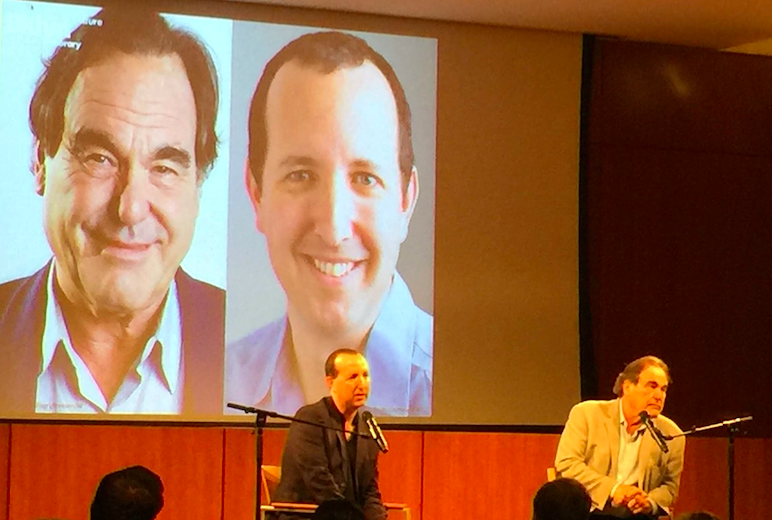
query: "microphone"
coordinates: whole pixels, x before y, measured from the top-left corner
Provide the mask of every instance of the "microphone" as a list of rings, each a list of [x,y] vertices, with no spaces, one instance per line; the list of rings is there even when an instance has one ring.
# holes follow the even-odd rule
[[[367,425],[371,436],[382,453],[387,453],[389,449],[388,444],[381,430],[371,412],[365,410],[362,414],[363,419]]]
[[[644,410],[639,413],[640,418],[651,434],[655,441],[659,447],[664,453],[668,453],[669,449],[665,441],[666,437],[651,421],[650,417],[647,411]]]
[[[242,411],[245,413],[257,413],[258,411],[256,408],[243,405],[236,403],[228,402],[226,406],[230,408]]]

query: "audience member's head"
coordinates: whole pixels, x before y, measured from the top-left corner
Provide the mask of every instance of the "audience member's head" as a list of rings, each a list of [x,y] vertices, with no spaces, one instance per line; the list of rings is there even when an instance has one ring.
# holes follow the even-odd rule
[[[537,492],[533,500],[533,520],[587,520],[592,504],[591,499],[583,485],[574,479],[566,478],[559,478],[543,485]]]
[[[133,466],[106,475],[100,482],[92,503],[90,520],[154,520],[164,505],[163,494],[163,485],[159,476],[143,466]]]
[[[678,517],[678,520],[721,520],[720,518],[712,513],[705,511],[699,511],[695,512],[685,513]]]
[[[365,520],[364,512],[355,504],[349,501],[340,499],[324,501],[317,509],[312,516],[312,520]]]

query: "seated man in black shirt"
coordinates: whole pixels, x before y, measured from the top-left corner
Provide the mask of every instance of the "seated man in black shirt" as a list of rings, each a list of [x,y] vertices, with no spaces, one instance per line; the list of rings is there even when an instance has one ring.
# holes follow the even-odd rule
[[[290,427],[282,459],[282,477],[273,499],[278,502],[322,503],[334,499],[345,499],[361,507],[367,520],[379,520],[387,517],[379,492],[377,467],[378,447],[372,439],[301,423],[293,423]],[[301,407],[295,416],[303,420],[349,431],[366,432],[367,428],[364,420],[360,420],[358,411],[366,402],[370,387],[368,364],[364,357],[354,350],[340,349],[330,354],[325,364],[326,382],[330,395],[313,404]]]

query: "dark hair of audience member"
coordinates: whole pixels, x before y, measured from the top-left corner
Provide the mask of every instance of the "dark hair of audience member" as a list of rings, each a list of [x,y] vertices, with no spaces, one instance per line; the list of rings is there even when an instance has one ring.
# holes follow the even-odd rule
[[[533,520],[586,520],[589,516],[592,505],[591,499],[583,485],[574,479],[566,478],[559,478],[543,485],[537,492],[533,500]]]
[[[364,512],[355,504],[349,501],[341,499],[336,499],[323,502],[316,510],[311,518],[314,520],[365,520]]]
[[[100,482],[91,505],[90,520],[154,520],[164,505],[163,494],[163,485],[159,476],[143,466],[133,466],[107,474]]]

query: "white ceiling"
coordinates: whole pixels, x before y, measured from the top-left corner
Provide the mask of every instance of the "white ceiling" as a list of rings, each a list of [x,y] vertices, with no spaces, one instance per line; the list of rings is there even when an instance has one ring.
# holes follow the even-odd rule
[[[438,20],[455,21],[617,36],[629,39],[715,48],[726,48],[772,38],[772,0],[236,0],[250,2],[338,10]]]

